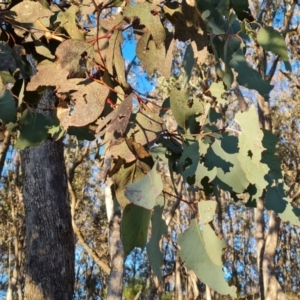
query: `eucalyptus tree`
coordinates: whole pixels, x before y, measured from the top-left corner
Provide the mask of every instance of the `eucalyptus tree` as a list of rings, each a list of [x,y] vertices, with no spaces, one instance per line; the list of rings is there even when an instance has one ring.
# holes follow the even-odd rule
[[[68,186],[71,197],[72,170],[65,171],[61,138],[66,134],[75,135],[87,140],[97,139],[99,147],[105,146],[104,163],[104,177],[113,181],[113,195],[122,211],[121,229],[122,247],[126,258],[135,247],[145,248],[158,285],[164,275],[161,268],[163,263],[160,241],[183,202],[186,210],[192,210],[190,222],[177,237],[178,250],[177,267],[181,261],[209,288],[220,294],[236,296],[236,287],[228,285],[224,278],[222,253],[225,243],[214,231],[211,225],[217,203],[214,199],[221,190],[228,192],[235,200],[239,194],[249,193],[248,205],[256,206],[257,241],[261,300],[284,295],[274,273],[274,255],[276,248],[279,219],[297,225],[299,212],[288,195],[280,158],[276,154],[277,137],[273,134],[270,119],[270,97],[273,86],[270,81],[278,66],[288,74],[292,69],[289,59],[295,60],[294,52],[288,50],[283,36],[290,36],[289,26],[296,4],[284,7],[287,13],[282,34],[275,29],[269,9],[264,9],[261,15],[252,14],[247,1],[202,1],[184,0],[180,2],[173,1],[131,2],[114,0],[101,2],[85,0],[61,6],[53,2],[12,1],[6,10],[0,11],[1,26],[0,61],[1,88],[0,101],[0,118],[5,130],[16,137],[15,149],[21,149],[26,225],[26,248],[25,299],[68,299],[72,298],[74,279],[74,247],[72,226],[77,228],[68,203]],[[164,102],[142,96],[129,83],[122,51],[123,32],[133,29],[136,41],[136,55],[149,77],[160,73],[168,87],[168,98]],[[167,214],[163,214],[167,192],[164,188],[162,176],[157,170],[158,159],[168,165],[175,201]],[[186,47],[180,80],[172,80],[173,51],[179,41]],[[224,116],[231,91],[235,93],[239,104],[229,123]],[[246,101],[239,87],[257,91],[257,108]],[[270,211],[269,234],[265,240],[262,214],[264,207]],[[171,130],[167,128],[162,116],[167,110],[176,122]],[[187,186],[197,194],[197,198],[184,198],[179,186]],[[215,60],[215,74],[213,78],[206,78],[208,59]],[[246,56],[251,49],[257,54],[257,66],[253,69]],[[269,71],[267,55],[274,55],[274,60]],[[192,76],[194,67],[201,71],[201,77]],[[151,236],[148,240],[148,230],[151,223]],[[122,299],[119,291],[114,299]],[[138,108],[133,110],[133,103],[138,103]]]

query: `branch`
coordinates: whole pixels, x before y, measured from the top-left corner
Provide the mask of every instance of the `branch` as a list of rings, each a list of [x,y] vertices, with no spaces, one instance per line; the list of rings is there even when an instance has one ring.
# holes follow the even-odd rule
[[[176,187],[175,186],[177,196],[176,200],[173,205],[169,213],[167,218],[166,219],[166,224],[168,227],[175,213],[177,208],[179,207],[182,196],[183,184],[183,180],[182,176],[180,176]]]
[[[81,164],[86,155],[87,155],[90,143],[87,143],[87,144],[80,154],[69,169],[68,172],[68,188],[71,200],[71,207],[72,225],[74,232],[76,235],[80,244],[82,245],[85,250],[105,273],[108,274],[110,273],[110,269],[108,265],[103,262],[95,250],[91,248],[85,240],[82,234],[75,221],[76,196],[74,190],[72,186],[72,181],[73,181],[76,168]]]
[[[234,81],[231,87],[238,100],[239,104],[241,108],[241,111],[244,112],[248,110],[248,105],[241,91],[237,82],[238,81]]]
[[[76,224],[74,219],[75,213],[75,208],[76,200],[75,193],[70,182],[70,180],[68,180],[68,189],[70,194],[71,200],[71,205],[72,225],[73,229],[80,243],[88,254],[90,255],[95,262],[106,274],[110,274],[110,269],[108,265],[104,263],[94,249],[93,249],[86,243],[82,234],[80,230]]]
[[[81,152],[81,153],[73,163],[71,167],[68,170],[68,178],[71,184],[73,182],[75,171],[77,167],[81,164],[86,155],[87,155],[90,144],[89,142],[88,142],[84,149]]]
[[[293,82],[298,89],[300,89],[300,83],[298,79],[294,77],[295,76],[291,74],[291,75],[281,70],[280,71],[281,73],[289,79],[289,80]]]
[[[273,63],[271,68],[269,74],[268,74],[266,79],[269,81],[271,81],[275,73],[277,66],[277,65],[279,61],[280,56],[277,56]]]

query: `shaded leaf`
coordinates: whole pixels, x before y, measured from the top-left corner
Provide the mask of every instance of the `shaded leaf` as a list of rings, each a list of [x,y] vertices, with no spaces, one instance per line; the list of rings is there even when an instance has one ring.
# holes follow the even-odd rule
[[[195,63],[194,55],[192,46],[189,44],[186,49],[185,52],[183,59],[183,65],[185,72],[185,76],[184,81],[183,83],[185,87],[187,83],[188,83],[191,77],[191,73],[194,65]]]
[[[225,64],[225,70],[223,74],[223,78],[222,79],[228,90],[229,89],[230,89],[232,84],[234,80],[234,76],[231,68],[228,64]]]
[[[158,138],[165,129],[165,125],[162,119],[155,113],[149,112],[142,107],[137,114],[132,114],[127,128],[126,135],[127,136],[134,139],[135,142],[143,146],[148,145],[152,145],[154,141],[158,139]],[[109,144],[109,151],[112,156],[116,157],[120,156],[124,158],[126,162],[130,162],[135,161],[136,157],[133,152],[129,149],[128,144],[124,138],[123,139]]]
[[[102,144],[103,144],[114,139],[116,139],[123,135],[126,131],[127,127],[132,111],[132,106],[133,94],[131,94],[125,98],[124,101],[119,104],[115,110],[114,110],[103,119],[97,122],[98,126],[96,130],[96,137],[102,136],[105,134],[104,141],[103,139]]]
[[[70,126],[67,131],[69,135],[74,135],[79,140],[86,140],[91,141],[95,140],[95,138],[94,134],[89,128],[89,126],[78,127]]]
[[[236,72],[238,72],[237,80],[239,84],[249,89],[254,89],[258,91],[263,97],[268,97],[270,92],[271,91],[273,86],[271,85],[269,81],[265,80],[262,79],[261,75],[248,64],[243,53],[242,49],[241,48],[235,52],[231,61],[230,62],[230,66],[233,67]]]
[[[169,2],[164,5],[163,9],[168,19],[173,25],[175,29],[174,39],[184,42],[190,41],[193,49],[194,54],[194,58],[197,59],[197,63],[200,64],[204,62],[206,58],[207,54],[207,48],[208,42],[206,32],[206,28],[200,14],[195,7],[189,6],[186,1],[182,1],[181,5],[175,2]]]
[[[3,123],[7,124],[11,122],[13,123],[16,121],[17,115],[17,110],[16,103],[10,90],[6,89],[2,90],[4,91],[0,91],[0,119]]]
[[[14,71],[16,68],[16,63],[14,58],[13,55],[11,47],[5,42],[4,41],[0,41],[0,71]]]
[[[232,5],[239,19],[239,20],[244,21],[242,20],[247,19],[250,21],[254,21],[254,19],[249,8],[249,5],[248,0],[231,0]]]
[[[31,146],[36,146],[38,145],[47,139],[49,135],[48,131],[51,126],[55,121],[49,117],[31,110],[27,109],[23,112],[19,122],[19,126],[20,134],[16,142],[15,147],[20,150],[24,149]]]
[[[278,214],[282,221],[286,222],[290,222],[290,223],[295,225],[299,225],[299,217],[300,213],[299,209],[295,209],[295,208],[292,204],[292,200],[288,197],[286,195],[288,188],[284,183],[282,179],[281,182],[276,185],[272,186],[268,186],[266,194],[265,203],[265,207],[266,209],[275,211]]]
[[[127,204],[122,215],[121,233],[125,256],[127,256],[135,247],[139,247],[143,249],[146,245],[147,239],[148,229],[150,221],[151,211],[133,204]]]
[[[202,12],[206,10],[212,10],[218,6],[219,2],[219,0],[196,0],[197,8]]]

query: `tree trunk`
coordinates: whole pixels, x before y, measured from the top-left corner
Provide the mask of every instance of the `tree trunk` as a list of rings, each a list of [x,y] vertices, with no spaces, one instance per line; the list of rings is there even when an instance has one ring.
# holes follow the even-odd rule
[[[114,207],[114,203],[111,191],[111,187],[107,185],[105,192],[107,213],[109,224],[109,240],[108,238],[109,246],[109,250],[111,262],[111,268],[108,285],[108,289],[107,300],[121,300],[122,298],[123,279],[124,267],[124,254],[123,245],[121,239],[121,212],[119,208]]]
[[[67,189],[67,178],[63,153],[63,145],[62,141],[55,141],[47,140],[36,147],[32,147],[21,151],[21,162],[23,178],[23,190],[25,211],[26,233],[26,263],[24,300],[70,300],[73,298],[74,282],[74,239],[71,220],[71,215]],[[52,114],[50,108],[55,106],[56,99],[53,94],[53,89],[48,88],[45,91],[39,103],[37,111],[48,115]]]
[[[264,203],[262,198],[260,198],[257,202],[257,206],[255,209],[255,222],[256,226],[255,233],[255,237],[257,246],[257,262],[259,278],[259,288],[260,298],[263,300],[264,298],[264,290],[263,273],[262,264],[263,260],[264,248],[264,232],[265,224],[263,214],[264,207]]]
[[[257,243],[257,248],[260,286],[260,296],[261,300],[271,300],[275,299],[282,300],[286,300],[287,297],[282,290],[280,285],[276,277],[274,260],[277,244],[280,221],[275,212],[270,210],[269,215],[269,227],[265,239],[261,242],[260,238],[256,238],[258,245]],[[272,123],[270,109],[270,103],[258,94],[257,98],[258,102],[258,113],[261,127],[268,130],[272,131]],[[263,209],[265,197],[265,190],[257,205],[256,212],[256,225],[263,221]],[[256,236],[263,236],[263,232],[264,228],[256,228]],[[257,216],[261,216],[258,219]]]

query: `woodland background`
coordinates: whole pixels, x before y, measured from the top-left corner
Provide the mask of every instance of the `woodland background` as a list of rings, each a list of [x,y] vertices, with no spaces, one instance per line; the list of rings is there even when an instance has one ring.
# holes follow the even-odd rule
[[[199,201],[214,200],[217,208],[210,224],[219,239],[224,239],[226,246],[222,253],[224,277],[230,286],[235,286],[237,299],[259,299],[262,295],[263,284],[258,266],[258,199],[254,200],[249,197],[250,191],[236,194],[206,182],[199,191],[187,182],[185,172],[190,164],[188,157],[193,157],[193,153],[187,151],[183,169],[173,173],[159,141],[144,149],[154,157],[160,157],[155,166],[162,179],[164,202],[153,209],[160,210],[164,223],[158,231],[162,256],[160,260],[162,272],[160,280],[155,269],[158,263],[150,263],[146,247],[135,247],[128,255],[124,263],[122,296],[110,299],[235,299],[235,297],[217,293],[199,279],[180,256],[178,237],[189,228],[191,221],[197,214]],[[105,175],[105,147],[99,144],[91,130],[83,126],[82,130],[70,129],[60,135],[64,145],[64,155],[69,181],[69,193],[75,242],[75,266],[73,299],[106,299],[110,284],[111,248],[108,236],[112,225],[120,233],[120,219],[114,223],[108,221],[109,204],[106,199],[111,197],[110,185],[113,181]],[[263,56],[255,36],[259,27],[244,30],[251,38],[243,37],[248,49],[245,55],[247,63],[274,86],[269,95],[267,116],[272,126],[268,128],[266,118],[259,125],[272,130],[278,141],[275,157],[280,156],[287,196],[295,209],[300,203],[300,137],[299,132],[300,104],[300,64],[299,60],[300,6],[296,1],[252,1],[249,5],[254,22],[271,26],[280,32],[286,44],[291,71],[287,70],[281,54],[264,50]],[[0,154],[0,299],[24,299],[26,249],[25,218],[23,192],[24,174],[21,170],[20,152],[26,147],[18,139],[18,133],[10,128],[4,120],[5,99],[1,95],[0,101],[1,139]],[[194,54],[189,43],[176,40],[173,52],[170,77],[167,81],[158,71],[149,75],[135,50],[138,38],[134,26],[122,32],[124,39],[120,46],[125,65],[126,80],[136,95],[133,101],[133,111],[147,105],[153,110],[159,105],[159,111],[169,132],[185,133],[177,129],[178,121],[170,109],[170,96],[173,87],[188,86],[190,94],[205,98],[204,85],[220,82],[226,84],[226,79],[220,80],[219,63],[211,48],[200,66],[190,56]],[[276,229],[278,234],[274,254],[269,258],[280,286],[277,299],[300,299],[300,229],[297,217],[295,222],[279,221]],[[252,89],[248,89],[237,83],[237,72],[226,92],[226,102],[219,99],[214,112],[222,115],[216,126],[223,128],[231,126],[232,130],[240,130],[234,119],[238,111],[247,111],[252,103],[257,111],[262,111],[260,95]],[[1,11],[1,42],[7,42],[7,36],[17,38],[2,15],[10,4],[3,2]],[[268,209],[261,209],[260,222],[264,243],[267,239],[272,217]],[[121,12],[123,7],[114,7],[101,10],[101,19],[107,19]],[[80,2],[56,2],[63,11],[80,6]],[[97,27],[97,11],[90,15],[89,28]],[[153,227],[156,222],[154,218],[147,232],[147,242],[154,235]],[[17,110],[20,116],[27,107],[35,106],[25,101]],[[1,72],[3,87],[12,83]],[[199,219],[199,229],[205,231],[206,224]],[[215,1],[215,5],[227,5],[230,1]],[[82,29],[82,21],[77,14],[77,27]],[[3,72],[8,72],[4,63],[0,63]],[[142,104],[140,99],[148,99],[150,104]],[[22,87],[17,89],[20,97],[24,91]],[[261,68],[262,56],[265,60],[265,66]],[[38,56],[33,64],[43,60]],[[202,1],[209,6],[213,1]],[[71,36],[67,28],[63,33]],[[222,15],[228,21],[229,15]],[[108,100],[108,106],[115,106]],[[125,84],[121,87],[126,90]]]

